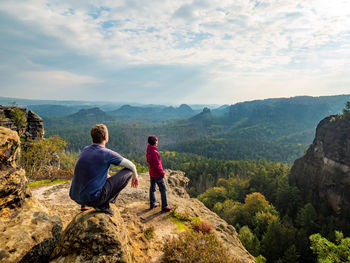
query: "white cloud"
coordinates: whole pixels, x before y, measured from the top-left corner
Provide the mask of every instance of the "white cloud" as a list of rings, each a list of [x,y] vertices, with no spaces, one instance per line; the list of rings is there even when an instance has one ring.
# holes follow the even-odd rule
[[[38,83],[41,86],[54,84],[61,87],[70,87],[79,86],[85,84],[93,84],[101,82],[101,81],[89,76],[79,75],[70,72],[62,71],[26,71],[20,73],[19,77],[26,81]]]
[[[85,56],[97,61],[109,72],[135,66],[178,66],[199,67],[200,71],[204,70],[211,79],[203,87],[210,91],[215,87],[223,94],[232,94],[225,87],[233,80],[237,87],[241,85],[263,94],[260,87],[254,84],[255,78],[275,89],[279,86],[286,87],[283,83],[267,75],[280,76],[297,87],[314,86],[332,86],[331,80],[340,74],[349,74],[350,46],[350,2],[346,0],[286,0],[282,1],[268,0],[257,1],[241,0],[234,1],[224,0],[198,1],[143,1],[139,0],[117,1],[108,0],[94,1],[43,0],[13,1],[3,0],[0,4],[0,10],[31,26],[44,35],[57,39],[66,48],[80,56]],[[85,81],[96,84],[94,76],[87,80],[89,75],[95,75],[91,71],[83,73],[76,67],[71,83],[78,86]],[[58,77],[57,72],[73,72],[74,69],[40,67],[41,61],[37,60],[31,63],[39,67],[38,71],[46,70],[60,83],[64,81]],[[165,87],[168,82],[160,83],[150,78],[143,86]],[[315,78],[311,81],[298,75],[305,76],[311,72]],[[294,76],[301,81],[290,81],[289,76]],[[252,75],[248,79],[242,78],[247,72]],[[302,89],[294,88],[296,95]],[[240,92],[244,93],[243,88],[239,88]],[[36,76],[32,71],[31,76]],[[313,88],[308,91],[313,92]]]

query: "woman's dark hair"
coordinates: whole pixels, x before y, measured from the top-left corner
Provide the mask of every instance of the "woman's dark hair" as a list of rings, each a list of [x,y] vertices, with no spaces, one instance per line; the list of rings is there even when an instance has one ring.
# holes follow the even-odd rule
[[[153,135],[150,135],[148,138],[148,143],[151,145],[155,145],[158,140],[157,136]]]

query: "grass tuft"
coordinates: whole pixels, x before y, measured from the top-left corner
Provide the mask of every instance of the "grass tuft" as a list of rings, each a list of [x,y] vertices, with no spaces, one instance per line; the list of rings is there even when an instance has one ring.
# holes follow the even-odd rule
[[[152,226],[148,228],[144,231],[144,235],[147,240],[150,240],[154,238],[155,237],[154,226]]]
[[[208,263],[234,263],[233,259],[229,256],[227,250],[222,243],[217,240],[213,234],[204,234],[200,232],[190,231],[185,231],[177,237],[173,237],[168,239],[165,243],[163,249],[164,255],[163,253],[162,263],[178,262],[197,263],[197,262]]]
[[[45,180],[41,180],[32,182],[29,184],[27,185],[31,188],[35,188],[39,187],[48,186],[59,184],[63,184],[70,181],[71,180],[61,179],[43,179]]]

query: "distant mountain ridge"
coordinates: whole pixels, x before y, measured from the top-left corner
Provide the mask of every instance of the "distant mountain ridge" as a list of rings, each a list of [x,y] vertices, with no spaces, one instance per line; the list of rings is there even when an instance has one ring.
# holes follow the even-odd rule
[[[256,160],[262,158],[271,161],[276,161],[292,163],[295,159],[301,156],[312,141],[317,123],[326,116],[340,113],[345,105],[346,101],[350,101],[350,95],[336,96],[314,97],[305,96],[289,98],[269,99],[238,103],[212,110],[207,108],[197,114],[187,105],[182,105],[178,107],[142,107],[125,105],[112,112],[99,112],[100,118],[94,119],[80,116],[77,122],[69,121],[67,127],[71,127],[69,132],[59,119],[44,119],[48,134],[61,134],[65,139],[69,140],[76,124],[90,126],[95,123],[106,122],[112,133],[118,134],[122,130],[124,135],[133,143],[128,145],[110,141],[111,144],[115,143],[116,149],[126,149],[126,152],[144,151],[145,138],[150,134],[157,134],[160,139],[162,149],[180,152],[193,153],[213,158],[232,160]],[[75,143],[76,150],[82,146]],[[192,113],[191,117],[183,117]]]
[[[113,111],[107,112],[110,115],[114,117],[119,120],[128,120],[132,121],[136,120],[149,121],[165,121],[171,119],[187,118],[195,115],[199,111],[194,111],[191,107],[185,104],[183,104],[178,107],[171,106],[162,108],[160,107],[140,107],[128,105],[124,105],[118,109]]]
[[[65,117],[79,111],[80,109],[84,109],[97,107],[111,115],[115,115],[119,118],[125,119],[130,118],[133,120],[142,120],[143,118],[148,121],[153,118],[157,121],[162,121],[167,119],[165,118],[186,118],[200,112],[204,107],[208,107],[212,109],[219,107],[219,105],[210,104],[210,105],[203,104],[203,105],[194,104],[192,105],[182,104],[178,107],[165,105],[136,103],[116,102],[94,101],[55,100],[39,100],[31,99],[13,98],[1,97],[0,95],[0,105],[14,105],[24,107],[33,111],[43,117],[52,118],[56,118]],[[123,111],[122,107],[129,106],[136,109],[140,112],[144,112],[145,115],[133,113]],[[126,117],[120,112],[126,113]],[[157,114],[153,117],[152,114]]]
[[[273,161],[292,162],[303,153],[305,149],[312,141],[315,128],[319,121],[330,114],[339,114],[344,107],[346,102],[350,100],[350,95],[341,95],[339,96],[332,96],[316,97],[304,96],[289,98],[259,100],[234,104],[230,106],[225,114],[218,116],[207,110],[189,119],[182,124],[182,129],[186,129],[190,131],[197,129],[198,137],[183,138],[166,146],[167,149],[182,152],[194,153],[214,158],[239,160],[240,159],[256,159],[263,158]]]

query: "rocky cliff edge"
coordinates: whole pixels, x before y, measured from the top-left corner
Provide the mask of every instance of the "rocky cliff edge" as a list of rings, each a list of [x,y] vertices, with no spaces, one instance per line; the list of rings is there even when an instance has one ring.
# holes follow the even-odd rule
[[[149,174],[140,175],[139,188],[135,189],[128,186],[122,192],[113,208],[116,212],[114,216],[96,212],[94,209],[84,212],[80,212],[80,207],[69,198],[69,183],[29,190],[24,170],[17,166],[20,150],[20,141],[17,133],[6,128],[0,126],[0,256],[0,263],[25,262],[39,263],[44,262],[133,262],[160,262],[163,254],[162,247],[168,238],[176,236],[183,230],[179,229],[178,224],[158,208],[150,210],[148,202],[149,188]],[[190,198],[185,189],[188,181],[183,172],[166,170],[166,179],[168,187],[168,200],[171,205],[176,206],[178,212],[207,221],[214,227],[214,235],[223,243],[234,262],[255,262],[253,257],[248,253],[241,243],[234,228],[204,206],[199,200]],[[150,240],[145,233],[152,228],[153,236]]]
[[[92,209],[86,212],[79,212],[80,207],[68,197],[69,183],[61,185],[51,186],[34,190],[33,194],[42,204],[61,217],[65,230],[52,258],[52,262],[161,262],[162,248],[168,237],[176,236],[181,232],[175,222],[169,218],[168,213],[162,213],[159,207],[150,211],[148,202],[149,188],[149,174],[140,174],[139,187],[135,189],[128,186],[121,193],[115,205],[111,207],[117,212],[113,217],[96,212]],[[234,228],[204,206],[199,200],[189,197],[185,189],[189,180],[179,171],[166,170],[166,179],[168,187],[168,203],[177,206],[177,211],[209,222],[213,225],[215,235],[224,245],[229,253],[236,262],[255,262],[254,258],[248,253],[241,243]],[[154,238],[148,240],[145,236],[145,231],[154,228]],[[157,199],[161,200],[158,192]]]

